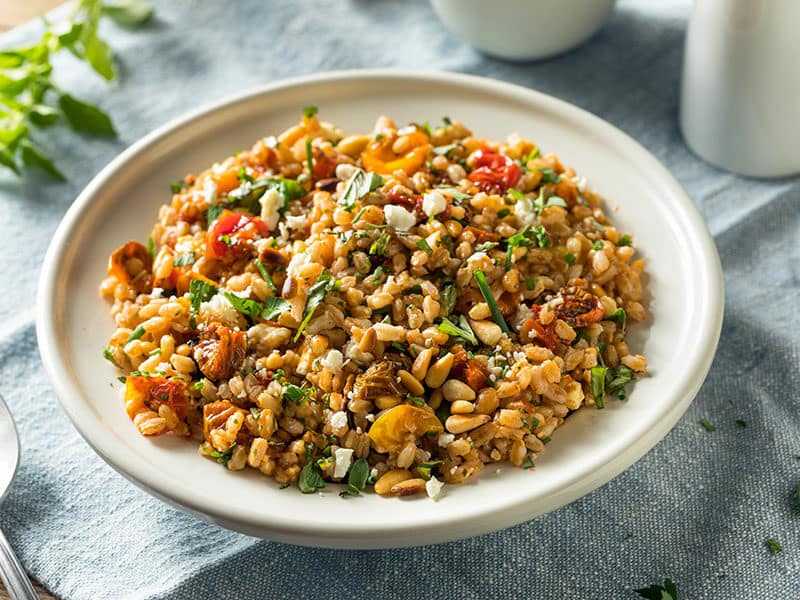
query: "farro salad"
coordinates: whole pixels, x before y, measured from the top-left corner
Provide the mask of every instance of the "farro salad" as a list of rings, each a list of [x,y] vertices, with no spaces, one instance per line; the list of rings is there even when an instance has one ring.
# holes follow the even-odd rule
[[[233,470],[257,469],[284,487],[295,482],[303,493],[313,493],[331,482],[343,483],[341,495],[357,495],[371,487],[379,495],[440,497],[444,484],[462,483],[493,463],[506,462],[529,470],[565,417],[585,405],[601,410],[610,397],[625,398],[625,386],[646,370],[646,357],[632,353],[626,342],[627,326],[646,317],[641,280],[645,261],[636,258],[632,238],[612,226],[600,199],[571,168],[516,134],[503,141],[478,138],[458,121],[398,127],[390,117],[379,117],[370,134],[348,134],[319,119],[316,107],[308,107],[300,123],[173,185],[171,202],[162,206],[147,245],[129,240],[112,253],[100,293],[111,302],[116,328],[103,355],[123,372],[125,410],[143,436],[171,434],[199,442],[199,453]]]

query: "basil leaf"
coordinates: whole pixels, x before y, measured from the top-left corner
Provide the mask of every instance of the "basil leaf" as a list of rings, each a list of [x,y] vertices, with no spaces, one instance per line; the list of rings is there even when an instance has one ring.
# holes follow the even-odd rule
[[[116,76],[116,70],[114,64],[112,51],[106,42],[96,36],[96,32],[91,28],[84,29],[83,42],[84,50],[83,55],[92,68],[106,80],[113,80]]]
[[[83,102],[66,93],[59,96],[59,105],[65,116],[70,127],[75,130],[82,131],[96,135],[104,135],[115,136],[116,132],[108,115],[96,106]]]
[[[293,341],[297,341],[303,331],[310,321],[317,308],[321,305],[325,298],[337,285],[337,281],[325,268],[317,281],[310,289],[308,294],[302,322],[298,328]]]
[[[347,206],[351,206],[358,200],[375,190],[384,184],[383,178],[378,174],[371,172],[368,173],[359,167],[348,180],[345,189],[339,202],[340,205]]]
[[[348,478],[348,486],[347,490],[341,493],[342,496],[349,495],[355,496],[360,494],[366,486],[369,475],[370,468],[366,458],[360,458],[354,462],[349,471]]]
[[[275,320],[280,314],[291,310],[290,304],[284,299],[276,297],[270,297],[265,299],[263,307],[260,317],[267,320]]]
[[[445,317],[439,325],[437,329],[453,337],[459,337],[473,345],[478,345],[478,341],[467,320],[463,315],[461,315],[459,325],[457,325]]]
[[[605,380],[608,369],[605,367],[593,367],[591,370],[591,382],[592,392],[595,399],[596,406],[600,409],[604,408]]]
[[[325,487],[325,485],[320,468],[315,461],[309,457],[305,465],[301,471],[298,482],[298,487],[303,494],[313,493],[317,490]]]

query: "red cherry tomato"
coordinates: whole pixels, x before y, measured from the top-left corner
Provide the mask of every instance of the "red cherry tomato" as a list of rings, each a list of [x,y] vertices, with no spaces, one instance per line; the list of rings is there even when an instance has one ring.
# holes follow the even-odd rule
[[[522,170],[511,158],[487,148],[484,148],[478,152],[475,163],[475,167],[468,177],[480,190],[486,193],[503,193],[516,185],[522,174]]]
[[[251,251],[253,240],[269,236],[269,231],[265,223],[259,218],[252,218],[245,215],[228,210],[224,210],[208,232],[206,247],[206,257],[222,260],[233,260],[243,257]]]

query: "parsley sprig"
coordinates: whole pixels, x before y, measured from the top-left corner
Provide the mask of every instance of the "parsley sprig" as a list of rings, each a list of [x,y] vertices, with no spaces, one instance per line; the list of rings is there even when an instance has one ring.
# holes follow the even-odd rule
[[[46,29],[40,40],[32,45],[0,51],[0,165],[18,174],[24,169],[38,169],[59,180],[67,179],[41,146],[34,140],[33,131],[64,122],[73,130],[93,135],[114,136],[116,132],[108,115],[96,106],[80,100],[61,88],[54,80],[52,57],[65,49],[79,60],[84,61],[98,74],[110,82],[117,74],[110,46],[98,35],[99,23],[105,15],[125,27],[136,27],[148,21],[154,13],[152,6],[143,0],[120,0],[113,3],[100,0],[79,0],[66,22],[53,23],[45,21]]]

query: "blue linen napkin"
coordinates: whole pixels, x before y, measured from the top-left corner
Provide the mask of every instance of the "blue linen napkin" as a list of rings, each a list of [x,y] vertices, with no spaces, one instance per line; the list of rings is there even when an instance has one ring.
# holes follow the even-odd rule
[[[70,181],[63,185],[35,175],[19,179],[0,175],[0,276],[0,386],[19,422],[24,457],[16,484],[0,510],[0,523],[31,573],[58,596],[73,599],[132,598],[507,598],[600,599],[636,597],[631,589],[672,577],[682,598],[794,598],[800,595],[800,509],[792,494],[800,479],[800,357],[798,305],[800,289],[800,178],[754,181],[714,170],[689,153],[676,128],[678,87],[688,2],[623,1],[608,24],[587,46],[542,64],[510,64],[483,57],[442,29],[426,2],[394,0],[192,2],[157,0],[157,19],[136,33],[109,26],[104,32],[119,57],[121,82],[107,85],[68,57],[59,60],[58,73],[64,88],[99,103],[110,112],[120,133],[119,140],[86,139],[62,130],[48,131],[46,143]],[[90,450],[65,418],[43,373],[34,339],[33,302],[40,263],[54,228],[77,193],[100,168],[126,146],[156,126],[195,107],[249,87],[289,76],[326,70],[377,66],[434,67],[491,76],[547,92],[594,112],[632,135],[665,163],[690,192],[706,218],[720,250],[726,279],[726,315],[719,351],[707,381],[689,411],[662,443],[618,478],[576,502],[526,524],[478,538],[431,547],[368,552],[317,550],[255,540],[193,519],[157,501],[120,477]],[[0,37],[2,47],[34,40],[42,27],[30,23]],[[784,551],[773,556],[765,544],[770,537],[782,543]],[[712,433],[697,424],[703,416],[717,427]]]

